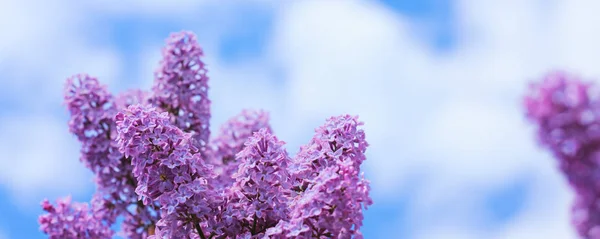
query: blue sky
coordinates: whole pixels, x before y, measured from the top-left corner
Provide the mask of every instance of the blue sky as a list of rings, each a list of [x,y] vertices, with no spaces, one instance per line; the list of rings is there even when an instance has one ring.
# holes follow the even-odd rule
[[[84,71],[96,76],[115,93],[130,88],[149,89],[162,44],[169,33],[184,29],[194,31],[206,52],[213,105],[212,129],[244,108],[262,108],[271,112],[272,125],[277,135],[288,143],[288,151],[293,153],[311,137],[313,130],[329,116],[343,113],[358,114],[364,122],[370,147],[364,169],[372,184],[373,207],[366,211],[363,230],[366,238],[413,238],[417,239],[456,238],[574,238],[568,216],[571,194],[550,156],[535,145],[532,128],[523,120],[520,101],[528,82],[555,68],[570,70],[592,79],[600,76],[595,59],[599,52],[600,28],[590,25],[600,7],[598,3],[549,0],[470,1],[431,0],[423,1],[298,1],[281,4],[265,0],[225,2],[184,0],[171,3],[156,0],[28,1],[4,0],[0,14],[0,117],[0,238],[43,238],[37,224],[40,200],[72,194],[76,200],[88,201],[94,190],[90,174],[78,161],[78,143],[68,132],[66,111],[62,103],[62,88],[65,77]]]

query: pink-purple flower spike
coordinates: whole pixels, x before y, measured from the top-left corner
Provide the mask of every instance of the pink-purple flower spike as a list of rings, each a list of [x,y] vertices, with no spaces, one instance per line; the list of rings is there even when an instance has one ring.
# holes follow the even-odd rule
[[[312,140],[293,158],[288,154],[284,143],[275,136],[269,124],[269,114],[263,111],[244,110],[224,123],[215,137],[209,140],[210,101],[208,97],[208,81],[205,66],[201,59],[203,52],[197,42],[196,36],[189,32],[181,32],[170,35],[151,91],[132,90],[113,96],[107,90],[96,78],[83,74],[67,79],[65,100],[71,116],[69,123],[70,129],[82,143],[81,160],[95,175],[98,188],[90,204],[71,203],[70,199],[59,200],[56,207],[45,200],[42,205],[46,213],[40,216],[40,229],[51,238],[110,238],[115,235],[131,238],[191,238],[195,239],[238,238],[361,238],[362,211],[372,204],[369,194],[369,184],[360,171],[367,145],[361,123],[357,117],[346,115],[329,118],[316,132]],[[120,233],[111,230],[116,222],[120,222]]]
[[[281,220],[289,220],[289,211],[288,206],[292,197],[291,184],[291,179],[288,166],[291,160],[283,146],[284,142],[280,141],[265,128],[257,132],[246,142],[245,147],[238,155],[238,159],[240,162],[239,170],[233,174],[235,181],[230,190],[234,210],[233,215],[242,225],[242,227],[247,227],[246,233],[263,236],[267,229],[276,226]]]
[[[116,140],[117,134],[114,121],[115,114],[126,105],[143,103],[143,93],[139,92],[122,94],[115,98],[107,91],[106,86],[100,84],[97,79],[84,74],[80,74],[67,79],[65,90],[65,102],[71,116],[69,123],[70,131],[77,136],[82,145],[81,154],[81,160],[95,175],[95,181],[98,187],[98,191],[95,196],[95,201],[103,205],[104,211],[110,210],[104,214],[104,219],[111,224],[115,222],[116,218],[121,215],[126,217],[122,227],[125,235],[129,238],[140,238],[145,234],[136,232],[151,227],[158,216],[154,210],[139,203],[135,191],[137,184],[132,174],[131,159],[119,152]]]
[[[322,237],[335,238],[363,238],[360,229],[363,217],[362,210],[373,203],[369,195],[369,183],[360,172],[360,165],[365,159],[365,151],[368,144],[365,140],[365,135],[363,130],[359,128],[362,124],[357,118],[347,115],[329,118],[325,124],[317,129],[316,133],[309,144],[302,147],[300,152],[294,160],[293,178],[295,182],[294,190],[299,193],[290,203],[291,213],[289,222],[283,222],[273,229],[269,233],[299,238],[318,238]]]
[[[218,175],[217,181],[215,186],[224,187],[230,186],[234,182],[233,173],[237,171],[240,161],[236,160],[236,154],[243,150],[244,145],[254,132],[264,129],[268,132],[271,132],[268,113],[261,110],[257,111],[253,110],[243,110],[241,113],[233,117],[223,124],[220,129],[217,136],[211,141],[212,151],[211,159],[215,167],[215,171]]]
[[[40,229],[52,239],[83,239],[85,238],[106,239],[112,238],[114,232],[110,229],[109,224],[104,221],[96,214],[92,213],[88,204],[82,203],[71,203],[71,196],[57,200],[56,206],[52,205],[47,199],[42,202],[42,209],[48,213],[39,217]],[[95,204],[91,207],[98,207],[98,204]]]
[[[558,159],[559,167],[576,193],[575,201],[572,208],[572,221],[581,238],[600,239],[600,182],[600,114],[598,96],[598,92],[594,92],[592,83],[584,82],[579,77],[563,72],[552,72],[545,76],[541,82],[531,85],[529,95],[525,97],[524,102],[528,119],[536,125],[539,142],[553,153],[554,157]]]
[[[192,32],[185,32],[174,33],[168,38],[166,47],[162,51],[162,58],[159,69],[155,73],[155,83],[152,89],[154,94],[151,101],[158,107],[171,114],[171,118],[176,126],[186,132],[192,133],[193,137],[197,142],[199,150],[203,153],[205,153],[210,135],[209,123],[210,115],[210,106],[211,102],[208,98],[208,78],[206,75],[205,63],[201,59],[204,53],[197,41],[196,37]]]

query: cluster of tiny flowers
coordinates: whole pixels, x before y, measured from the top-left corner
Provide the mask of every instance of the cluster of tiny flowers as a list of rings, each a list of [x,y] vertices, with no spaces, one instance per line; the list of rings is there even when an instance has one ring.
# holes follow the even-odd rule
[[[92,206],[59,200],[56,208],[45,201],[41,205],[47,213],[39,217],[41,230],[51,238],[110,238],[114,233],[110,228],[118,221],[122,221],[119,234],[127,238],[196,238],[362,238],[361,231],[363,212],[372,202],[369,196],[369,184],[360,171],[368,145],[358,117],[346,115],[329,118],[324,125],[316,129],[314,137],[294,158],[287,153],[284,142],[275,137],[269,123],[269,115],[263,111],[245,110],[224,123],[215,137],[211,139],[209,130],[210,104],[208,97],[208,78],[202,61],[203,51],[190,31],[171,34],[167,41],[151,92],[132,90],[113,97],[97,79],[83,74],[67,79],[66,103],[71,115],[69,126],[82,144],[81,160],[95,175],[98,188],[91,201]]]
[[[591,83],[587,83],[575,76],[562,72],[552,72],[545,76],[541,82],[531,85],[529,95],[525,97],[526,114],[529,120],[536,125],[539,142],[553,153],[554,157],[558,159],[559,167],[576,193],[575,201],[572,208],[572,221],[581,238],[600,239],[600,117],[600,102],[598,98],[600,94]]]
[[[284,148],[284,142],[279,140],[264,128],[254,134],[247,142],[244,149],[238,154],[238,158],[241,162],[238,170],[233,176],[236,180],[231,189],[231,202],[233,206],[233,217],[239,221],[241,227],[245,227],[250,229],[246,233],[250,235],[261,235],[269,228],[276,226],[280,221],[289,219],[289,212],[288,208],[291,192],[291,179],[288,166],[291,160]]]
[[[232,177],[233,173],[237,171],[240,161],[236,160],[236,154],[242,150],[246,141],[255,132],[261,129],[265,129],[268,133],[272,131],[269,125],[269,114],[263,111],[243,110],[241,113],[233,117],[221,126],[218,136],[210,141],[213,148],[211,158],[215,167],[215,172],[219,175],[216,181],[218,187],[226,187],[231,185],[234,181]]]
[[[154,94],[150,100],[158,107],[169,113],[175,125],[186,132],[190,132],[196,140],[199,150],[203,153],[207,150],[207,146],[210,134],[209,126],[210,114],[210,101],[208,98],[208,78],[206,75],[205,65],[201,59],[204,53],[202,49],[197,42],[196,36],[190,32],[173,33],[167,41],[167,45],[162,51],[162,58],[159,69],[155,73],[155,83],[152,89]]]
[[[71,116],[69,123],[70,130],[82,144],[80,160],[95,174],[95,180],[98,186],[98,190],[95,197],[99,202],[105,205],[106,212],[104,220],[112,223],[122,214],[125,218],[122,226],[123,232],[128,238],[142,238],[147,228],[153,226],[152,222],[156,220],[157,216],[153,209],[138,203],[137,196],[134,190],[137,186],[137,182],[131,173],[132,171],[131,159],[124,156],[118,149],[116,138],[117,134],[114,119],[116,113],[130,105],[143,103],[147,101],[147,94],[141,90],[129,91],[114,97],[107,91],[106,86],[100,84],[96,78],[83,74],[79,74],[67,79],[65,90],[65,102]]]
[[[71,203],[71,197],[62,198],[57,200],[56,206],[54,206],[47,200],[42,201],[42,209],[48,213],[39,217],[40,229],[45,232],[51,239],[73,239],[96,238],[100,239],[111,238],[113,233],[108,224],[101,219],[101,214],[91,212],[88,204],[84,203]],[[93,210],[96,210],[103,205],[98,204],[93,204]]]
[[[205,164],[197,149],[192,142],[191,134],[183,131],[171,123],[168,113],[164,112],[160,113],[155,108],[138,105],[131,105],[125,112],[121,112],[116,115],[117,127],[119,134],[118,141],[120,148],[128,157],[132,157],[133,173],[137,179],[138,185],[135,191],[143,200],[144,205],[153,205],[156,201],[160,206],[162,218],[157,222],[156,236],[168,238],[185,238],[201,220],[211,217],[215,204],[215,192],[209,183],[213,177],[212,166]]]
[[[290,203],[291,213],[289,222],[283,222],[268,232],[269,235],[283,235],[287,237],[310,238],[332,237],[337,238],[363,238],[359,230],[362,225],[362,207],[366,207],[372,204],[369,194],[369,184],[360,171],[360,165],[365,159],[365,150],[368,145],[365,139],[364,131],[357,127],[363,124],[355,117],[344,115],[337,117],[333,117],[327,120],[326,124],[317,129],[316,133],[309,144],[303,147],[294,160],[292,169],[294,182],[294,190],[297,194]]]

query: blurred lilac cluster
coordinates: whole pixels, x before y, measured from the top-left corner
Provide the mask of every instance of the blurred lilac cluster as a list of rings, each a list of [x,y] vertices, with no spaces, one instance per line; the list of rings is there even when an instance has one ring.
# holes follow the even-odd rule
[[[531,85],[530,92],[525,98],[526,114],[529,120],[537,126],[538,139],[544,147],[548,148],[559,161],[559,167],[576,193],[575,201],[572,208],[572,222],[582,238],[600,238],[600,98],[600,94],[592,83],[586,82],[575,76],[564,72],[552,72],[545,76],[541,82]]]
[[[109,221],[102,219],[107,217],[99,211],[94,211],[100,209],[99,207],[95,208],[90,211],[89,205],[85,203],[72,203],[70,197],[57,200],[57,206],[51,205],[47,199],[42,202],[42,209],[48,213],[39,217],[39,221],[41,225],[41,229],[48,234],[50,239],[77,238],[110,238],[113,233],[110,228]],[[102,204],[93,204],[97,206]]]
[[[355,117],[344,115],[327,119],[324,125],[317,129],[313,138],[296,156],[290,157],[284,147],[284,142],[275,137],[268,123],[269,117],[266,112],[246,110],[226,122],[211,141],[209,132],[210,104],[205,66],[201,59],[203,52],[192,32],[173,33],[167,41],[151,93],[137,90],[113,96],[94,78],[83,74],[70,77],[66,82],[65,101],[71,114],[69,129],[82,143],[81,160],[95,175],[97,190],[90,203],[71,203],[70,199],[59,199],[55,207],[46,200],[41,205],[47,213],[39,217],[40,229],[51,238],[111,238],[115,233],[112,228],[120,225],[120,235],[128,238],[361,238],[362,213],[372,202],[369,196],[369,183],[360,171],[360,166],[365,159],[367,144],[361,122]]]

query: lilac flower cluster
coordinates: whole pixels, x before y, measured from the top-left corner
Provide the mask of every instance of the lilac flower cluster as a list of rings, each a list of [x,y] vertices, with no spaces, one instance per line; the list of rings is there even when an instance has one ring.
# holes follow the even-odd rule
[[[363,124],[357,118],[345,115],[328,119],[325,125],[317,129],[316,133],[309,144],[303,147],[295,159],[293,168],[294,190],[297,194],[290,203],[291,213],[291,221],[282,223],[268,233],[283,235],[287,237],[312,238],[330,237],[337,238],[363,238],[359,230],[362,224],[362,208],[372,204],[369,194],[369,183],[360,172],[360,165],[365,159],[365,150],[368,145],[366,141],[364,132],[357,127]]]
[[[155,108],[138,105],[131,105],[125,112],[121,112],[116,115],[117,125],[119,136],[117,140],[120,146],[120,150],[128,156],[132,157],[133,173],[137,179],[138,185],[135,191],[143,200],[144,205],[153,205],[156,201],[160,206],[162,218],[157,222],[156,235],[160,238],[184,238],[191,233],[200,222],[210,221],[209,217],[214,213],[213,211],[218,204],[215,191],[209,182],[214,177],[211,165],[207,165],[198,150],[192,142],[191,134],[183,131],[171,123],[167,112],[160,113]]]
[[[161,60],[159,69],[155,73],[155,83],[152,89],[154,94],[151,99],[152,103],[172,115],[171,119],[177,127],[181,128],[184,132],[191,132],[193,137],[196,141],[200,152],[205,153],[210,134],[209,126],[210,112],[210,101],[208,98],[208,78],[206,75],[205,65],[201,59],[203,55],[203,51],[197,42],[196,36],[190,32],[173,33],[167,41],[167,45],[162,52],[163,59]]]
[[[291,179],[289,169],[289,165],[291,161],[284,147],[284,142],[279,140],[264,128],[252,135],[245,145],[246,147],[238,154],[238,158],[241,162],[238,171],[233,175],[235,182],[230,189],[230,202],[233,206],[232,216],[239,222],[238,226],[250,229],[245,232],[249,237],[252,235],[260,235],[270,228],[276,226],[281,220],[290,220],[288,207],[290,202],[292,193],[291,188]]]
[[[268,132],[271,132],[268,113],[263,111],[243,110],[241,113],[233,117],[221,126],[218,136],[211,141],[211,144],[213,148],[211,158],[215,167],[215,172],[219,174],[217,182],[221,184],[215,185],[223,188],[231,185],[234,181],[232,177],[233,173],[237,171],[240,162],[236,160],[236,154],[242,150],[246,141],[255,132],[264,129]]]
[[[576,193],[575,201],[572,208],[572,221],[580,236],[591,239],[600,238],[600,182],[600,141],[600,102],[598,98],[600,92],[595,92],[593,85],[583,81],[578,77],[562,72],[552,72],[545,76],[540,83],[532,84],[530,88],[531,92],[526,98],[524,102],[528,119],[534,123],[537,127],[538,138],[542,145],[549,149],[558,160],[560,169]]]
[[[40,216],[41,230],[51,238],[109,238],[115,233],[110,229],[118,218],[123,218],[119,234],[129,238],[361,238],[362,213],[372,202],[369,196],[369,184],[360,171],[367,145],[361,122],[355,117],[344,115],[328,119],[325,124],[317,129],[312,140],[293,158],[285,150],[285,143],[273,135],[267,112],[245,110],[225,123],[214,138],[210,139],[209,123],[211,102],[208,98],[208,80],[201,57],[203,52],[192,33],[182,32],[170,35],[151,92],[132,90],[114,97],[95,78],[85,75],[77,75],[67,80],[66,103],[71,115],[70,128],[82,144],[81,161],[96,175],[97,191],[92,200],[92,206],[59,200],[57,208],[50,205],[47,200],[43,202],[43,209],[48,213]]]
[[[102,220],[102,213],[91,213],[88,203],[71,203],[71,196],[58,200],[55,207],[47,200],[42,201],[42,209],[48,213],[39,217],[41,228],[51,239],[65,239],[102,238],[111,238],[113,233],[108,224]],[[99,210],[100,204],[94,204],[93,210]]]
[[[147,233],[147,229],[151,227],[158,216],[155,210],[140,203],[134,190],[137,186],[137,182],[131,173],[132,169],[131,160],[119,152],[116,140],[117,136],[114,119],[115,114],[129,105],[147,102],[147,94],[141,91],[130,91],[114,97],[107,91],[106,86],[100,84],[97,79],[84,74],[79,74],[67,79],[65,90],[65,102],[71,116],[69,123],[70,131],[75,134],[82,144],[80,161],[96,175],[95,179],[98,189],[95,197],[111,212],[104,214],[107,218],[102,218],[112,224],[122,214],[125,218],[122,226],[124,235],[130,238],[143,238]]]

